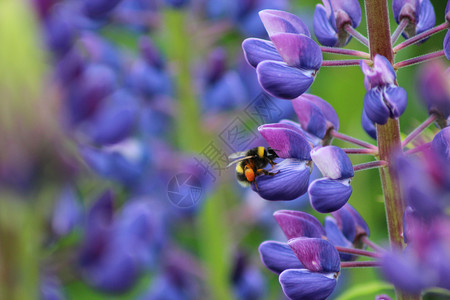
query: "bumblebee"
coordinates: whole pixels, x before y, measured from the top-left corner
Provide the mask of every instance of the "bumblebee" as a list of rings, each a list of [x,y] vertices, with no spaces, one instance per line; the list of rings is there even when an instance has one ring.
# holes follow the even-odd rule
[[[247,187],[254,183],[257,190],[258,190],[256,183],[256,177],[261,174],[270,175],[274,175],[280,172],[274,173],[264,169],[269,163],[272,167],[277,164],[273,160],[279,157],[278,156],[273,149],[260,146],[261,147],[256,147],[246,151],[233,153],[229,156],[229,160],[233,160],[227,167],[237,163],[236,168],[236,176],[239,184],[244,187]]]

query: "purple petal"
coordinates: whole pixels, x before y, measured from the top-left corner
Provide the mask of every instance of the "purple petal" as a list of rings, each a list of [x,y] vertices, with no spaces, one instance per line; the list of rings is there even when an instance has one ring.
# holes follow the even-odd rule
[[[445,10],[445,16],[447,16],[448,12],[449,14],[450,8],[450,0],[447,2],[447,4]]]
[[[340,209],[336,211],[331,213],[335,219],[339,228],[342,232],[346,238],[348,240],[352,242],[355,240],[356,234],[356,223],[353,218],[351,214],[346,208],[346,207],[350,205],[348,203],[345,205]]]
[[[255,68],[256,68],[259,63],[265,60],[280,61],[281,63],[282,59],[278,53],[275,47],[271,41],[261,39],[253,38],[248,38],[242,43],[242,47],[244,52],[245,57],[248,63]]]
[[[322,140],[319,138],[315,136],[314,136],[307,132],[303,130],[301,126],[297,123],[293,121],[285,119],[283,119],[278,122],[281,124],[283,124],[287,126],[293,130],[300,132],[307,140],[312,146],[318,145],[321,144]]]
[[[117,293],[127,291],[137,280],[139,272],[138,267],[139,267],[133,255],[124,249],[110,249],[102,258],[102,260],[97,264],[88,268],[85,268],[83,274],[87,282],[97,288],[104,291]]]
[[[336,146],[327,146],[323,147],[317,147],[312,150],[310,154],[313,161],[319,169],[321,171],[322,175],[331,179],[344,179],[353,177],[354,173],[353,166],[347,154],[340,148]]]
[[[403,291],[413,294],[417,294],[428,285],[427,275],[423,268],[417,266],[415,260],[409,255],[407,256],[403,253],[386,253],[381,260],[381,270],[387,280]]]
[[[383,86],[393,84],[395,83],[396,75],[395,71],[391,63],[383,56],[377,54],[374,59],[373,67],[371,68],[366,62],[362,60],[360,64],[362,71],[365,76],[366,84],[366,88],[373,88],[379,86]]]
[[[406,17],[410,19],[411,20],[415,20],[419,17],[418,16],[417,14],[420,9],[420,4],[419,0],[393,0],[392,4],[392,8],[395,20],[398,24],[399,24],[402,18]]]
[[[277,201],[280,200],[294,200],[307,192],[310,173],[311,171],[309,166],[307,166],[305,162],[294,159],[286,159],[279,163],[272,169],[269,171],[275,173],[281,171],[275,175],[261,175],[255,178],[257,189],[254,183],[251,186],[252,190],[257,192],[261,197],[267,200]]]
[[[284,62],[264,61],[257,65],[258,80],[262,88],[268,93],[277,98],[290,99],[296,98],[305,92],[312,84],[314,80],[314,75],[312,71],[307,71],[287,66]]]
[[[305,268],[313,272],[327,273],[340,271],[340,261],[339,254],[335,247],[329,242],[320,238],[295,238],[288,241],[288,244]]]
[[[101,145],[118,143],[129,135],[133,128],[137,118],[138,108],[136,100],[127,92],[120,90],[113,94],[101,104],[97,112],[89,122],[82,126],[82,131],[88,135],[95,144],[103,144]]]
[[[114,9],[121,0],[86,0],[88,1],[83,1],[83,11],[88,17],[95,18],[100,18],[105,17],[108,13]]]
[[[305,95],[303,95],[291,101],[298,118],[299,122],[304,130],[313,135],[323,139],[327,130],[327,121],[324,115],[318,106],[304,98],[301,98]]]
[[[343,207],[332,214],[336,219],[340,228],[347,239],[353,242],[358,235],[365,235],[369,236],[370,232],[369,228],[367,224],[362,217],[351,205],[347,203]]]
[[[416,35],[417,35],[435,26],[436,21],[435,12],[433,6],[429,0],[422,0],[420,4],[420,14],[419,12],[418,22],[416,26]]]
[[[433,139],[431,146],[433,150],[449,163],[450,163],[450,127],[445,127],[447,128],[442,129]]]
[[[364,98],[364,110],[370,120],[375,123],[383,125],[387,122],[390,116],[390,112],[383,99],[383,93],[378,87],[367,92]]]
[[[290,129],[298,133],[306,138],[306,134],[308,134],[301,128],[300,124],[297,123],[293,121],[287,119],[283,119],[278,122],[280,129],[281,127],[285,128]]]
[[[264,26],[270,38],[277,33],[287,33],[302,34],[307,36],[311,36],[310,35],[308,28],[297,16],[288,12],[278,10],[266,9],[259,12],[259,15]]]
[[[366,133],[371,137],[376,140],[377,138],[377,134],[375,125],[368,117],[364,109],[363,110],[361,120],[361,124]]]
[[[394,86],[389,86],[391,87],[386,87],[383,92],[384,98],[385,102],[386,101],[390,111],[390,117],[393,118],[397,118],[403,114],[406,108],[407,104],[407,95],[406,90],[400,87]]]
[[[321,223],[313,216],[303,212],[298,211],[284,210],[279,210],[274,213],[274,217],[282,230],[288,239],[300,237],[311,237],[320,238],[326,235]]]
[[[340,10],[344,11],[350,18],[352,22],[352,27],[354,28],[358,27],[361,21],[361,7],[358,1],[359,0],[330,0],[333,8],[334,12],[338,12]],[[339,20],[335,21],[339,24]]]
[[[313,273],[307,270],[297,269],[289,269],[280,274],[279,280],[284,293],[289,299],[298,300],[306,299],[311,300],[325,300],[333,291],[336,285],[336,279],[334,279],[332,275]]]
[[[288,66],[294,67],[307,70],[319,70],[322,63],[322,53],[320,47],[310,38],[304,35],[301,35],[289,33],[279,33],[271,36],[271,39],[278,52]]]
[[[259,247],[259,251],[261,260],[266,267],[273,272],[279,274],[287,269],[299,269],[304,268],[303,266],[288,244],[279,242],[271,241],[264,241]]]
[[[80,264],[83,266],[89,266],[96,262],[99,256],[104,250],[106,244],[110,237],[113,224],[114,206],[112,193],[108,190],[101,195],[92,205],[87,214],[85,228],[85,234],[83,243],[80,252]]]
[[[327,237],[328,241],[332,243],[334,246],[340,246],[344,247],[351,248],[353,247],[352,243],[348,240],[346,238],[340,230],[334,218],[327,216],[325,219],[324,224],[327,235]],[[349,254],[344,253],[340,253],[340,259],[343,261],[351,261],[356,259],[356,256]]]
[[[352,187],[348,184],[348,180],[343,182],[335,180],[330,179],[325,177],[325,178],[318,179],[312,182],[308,189],[309,196],[312,207],[317,211],[323,213],[329,213],[335,211],[339,209],[346,204],[351,195],[352,191]]]
[[[275,124],[266,124],[259,127],[258,126],[258,130],[267,142],[272,149],[274,149],[277,154],[280,158],[294,158],[302,160],[311,160],[310,153],[311,147],[303,135],[293,129],[289,128],[289,125],[280,124],[279,122]]]
[[[315,104],[321,111],[324,115],[326,119],[326,120],[331,124],[327,126],[331,127],[331,126],[336,130],[340,129],[339,128],[339,119],[337,114],[333,107],[326,101],[319,97],[314,95],[305,93],[301,96],[298,98],[305,99]]]
[[[74,189],[70,186],[65,186],[55,205],[52,218],[52,228],[55,233],[60,236],[66,235],[70,233],[75,226],[78,225],[81,220],[82,212],[80,203],[78,201],[77,196]]]
[[[428,108],[429,113],[433,113],[438,115],[445,120],[450,116],[450,89],[448,88],[450,85],[450,73],[446,72],[445,65],[441,62],[436,61],[425,64],[420,70],[420,74],[418,80],[418,86],[421,97],[424,101]],[[450,30],[446,36],[448,55],[450,60]]]
[[[338,39],[337,33],[335,29],[330,22],[327,16],[327,12],[323,6],[319,4],[317,4],[314,12],[313,23],[314,32],[316,36],[318,41],[324,46],[333,47],[337,46],[339,42]]]

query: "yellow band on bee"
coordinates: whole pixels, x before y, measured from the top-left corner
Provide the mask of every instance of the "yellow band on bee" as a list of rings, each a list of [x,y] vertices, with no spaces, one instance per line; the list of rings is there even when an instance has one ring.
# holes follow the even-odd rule
[[[236,172],[240,174],[242,174],[244,172],[242,166],[239,164],[237,164],[236,167]]]
[[[259,148],[258,146],[258,156],[261,158],[265,157],[264,156],[265,148],[260,146]]]

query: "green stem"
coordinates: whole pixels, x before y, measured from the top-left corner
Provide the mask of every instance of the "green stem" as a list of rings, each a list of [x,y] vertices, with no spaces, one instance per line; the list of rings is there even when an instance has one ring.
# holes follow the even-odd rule
[[[195,148],[202,144],[203,131],[201,130],[199,109],[196,95],[193,89],[193,83],[191,80],[191,67],[192,57],[199,54],[194,52],[194,46],[191,42],[189,33],[187,29],[189,23],[183,11],[179,10],[167,10],[163,12],[163,21],[160,40],[164,47],[165,53],[175,69],[175,74],[176,98],[178,101],[178,108],[176,120],[176,140],[180,149],[193,152],[200,150]]]
[[[201,126],[200,110],[192,81],[191,70],[193,62],[201,50],[199,46],[192,42],[192,34],[189,30],[189,21],[184,10],[167,10],[163,11],[163,22],[161,29],[160,41],[165,47],[165,52],[169,61],[175,69],[176,98],[178,102],[178,111],[176,131],[176,138],[179,149],[185,152],[199,152],[206,145],[208,140],[214,140],[213,136],[209,138]],[[208,196],[199,215],[197,226],[199,251],[206,274],[205,278],[208,288],[208,299],[224,300],[233,298],[230,286],[230,261],[229,250],[225,245],[229,245],[228,234],[225,217],[222,213],[226,204],[225,188],[221,186]]]
[[[400,249],[404,247],[402,235],[402,218],[405,206],[398,181],[391,163],[393,159],[394,154],[401,151],[401,143],[399,123],[398,119],[389,119],[387,123],[383,125],[377,125],[377,140],[379,152],[379,159],[387,162],[388,166],[380,169],[380,174],[385,202],[385,206],[388,229],[391,246]],[[389,20],[388,9],[386,0],[365,0],[368,29],[370,53],[372,58],[377,54],[384,55],[393,65],[394,59],[394,54],[392,48],[389,24]],[[406,300],[421,299],[420,295],[413,296],[407,295],[398,289],[396,289],[396,293],[397,299]]]

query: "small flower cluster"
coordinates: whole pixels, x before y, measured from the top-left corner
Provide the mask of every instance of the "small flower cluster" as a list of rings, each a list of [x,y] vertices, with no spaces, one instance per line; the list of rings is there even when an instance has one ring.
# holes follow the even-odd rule
[[[262,243],[260,247],[261,258],[267,268],[280,275],[280,282],[284,292],[290,299],[326,299],[334,289],[340,269],[348,261],[355,258],[352,251],[342,247],[360,250],[359,254],[377,258],[372,266],[381,265],[385,277],[401,291],[414,296],[431,287],[448,288],[450,240],[448,225],[450,218],[447,212],[450,182],[449,168],[450,162],[450,74],[440,63],[429,63],[422,71],[418,85],[420,93],[428,108],[429,118],[406,137],[398,148],[405,148],[431,124],[435,123],[440,130],[431,142],[416,143],[414,148],[386,156],[379,160],[353,166],[348,154],[368,154],[379,158],[381,154],[378,147],[340,133],[338,116],[329,104],[317,96],[305,93],[312,84],[322,66],[360,65],[364,77],[364,85],[367,91],[363,101],[362,128],[377,141],[377,131],[388,122],[396,122],[406,109],[408,101],[407,90],[398,86],[396,70],[400,68],[449,54],[449,34],[445,37],[443,50],[394,64],[387,57],[377,54],[370,57],[367,53],[337,48],[347,45],[352,36],[368,47],[368,40],[355,30],[361,22],[361,9],[357,0],[323,0],[324,5],[318,4],[314,14],[314,32],[322,47],[315,43],[304,23],[295,15],[282,11],[266,10],[259,13],[271,41],[252,38],[246,39],[242,45],[248,63],[255,68],[260,85],[269,93],[281,98],[290,99],[299,121],[282,120],[278,123],[261,125],[258,130],[271,148],[275,150],[281,161],[273,167],[274,175],[259,175],[251,188],[266,200],[293,200],[308,192],[311,207],[321,213],[332,213],[335,218],[326,217],[324,229],[316,218],[303,212],[279,211],[273,214],[288,239],[288,244],[270,241]],[[347,204],[352,192],[351,181],[357,171],[371,168],[394,169],[400,185],[396,188],[402,190],[406,207],[403,212],[403,236],[406,249],[384,250],[367,239],[369,231],[365,223],[356,211]],[[393,54],[412,44],[422,42],[431,35],[449,27],[449,2],[445,10],[446,22],[435,27],[436,19],[433,7],[428,0],[394,0],[393,5],[394,18],[399,25],[389,41],[390,46],[402,34],[406,40],[393,48]],[[356,56],[364,59],[336,61],[323,60],[322,53],[336,53]],[[353,149],[341,148],[331,145],[333,137],[364,147]],[[315,165],[324,176],[309,183],[310,174]],[[376,252],[365,253],[361,248],[365,242]]]
[[[369,235],[368,226],[355,209],[348,204],[333,213],[333,217],[327,217],[323,226],[314,216],[298,211],[282,210],[274,213],[275,218],[289,242],[266,241],[261,244],[259,248],[261,259],[265,266],[274,273],[279,274],[279,280],[285,294],[291,299],[325,299],[334,291],[341,268],[341,262],[348,262],[356,260],[356,256],[347,253],[364,253],[363,249],[359,251],[363,245],[362,240],[367,239]]]

